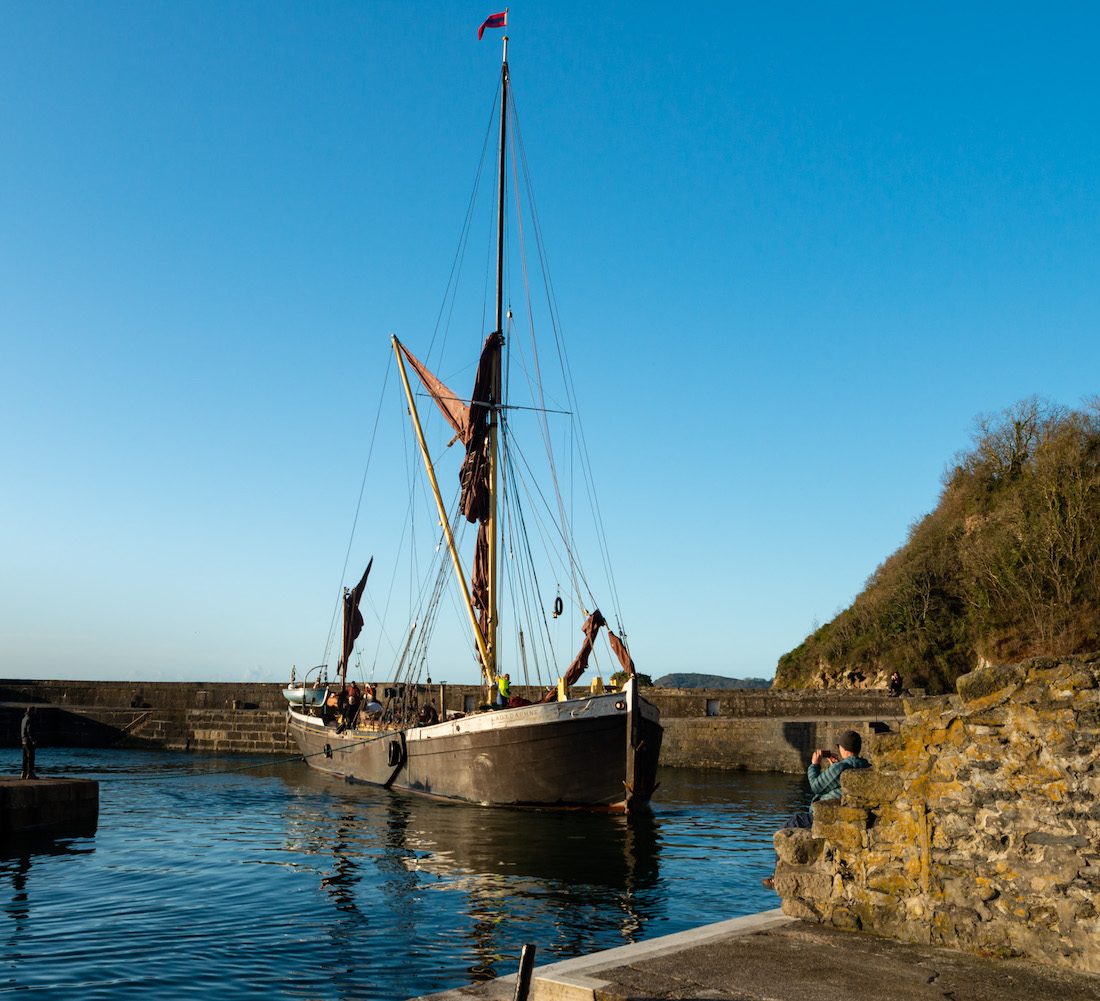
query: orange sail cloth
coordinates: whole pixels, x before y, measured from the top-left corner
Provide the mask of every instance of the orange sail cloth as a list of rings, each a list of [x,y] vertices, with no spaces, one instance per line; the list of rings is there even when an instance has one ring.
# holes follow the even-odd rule
[[[398,340],[398,347],[424,386],[460,439],[464,444],[468,442],[470,431],[470,418],[469,409],[461,400]]]

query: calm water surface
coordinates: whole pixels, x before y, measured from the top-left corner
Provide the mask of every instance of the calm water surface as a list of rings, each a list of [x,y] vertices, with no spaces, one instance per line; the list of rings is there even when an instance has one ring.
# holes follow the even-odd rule
[[[539,964],[662,935],[779,905],[759,881],[773,868],[771,837],[780,820],[807,800],[801,777],[665,769],[651,815],[634,818],[505,810],[443,804],[331,780],[296,762],[270,766],[257,759],[160,753],[40,749],[40,773],[100,780],[100,826],[94,837],[66,839],[33,851],[0,849],[0,993],[32,991],[51,999],[207,998],[403,999],[515,971],[523,942],[536,943]],[[19,750],[1,749],[0,772],[18,772]]]

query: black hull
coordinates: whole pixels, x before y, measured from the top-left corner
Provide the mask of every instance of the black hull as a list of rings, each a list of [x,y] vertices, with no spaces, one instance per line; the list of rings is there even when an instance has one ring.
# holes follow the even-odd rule
[[[432,726],[390,731],[350,731],[340,734],[299,713],[290,713],[289,728],[310,766],[345,779],[446,799],[489,805],[601,809],[623,812],[646,804],[654,788],[663,732],[656,708],[640,699],[636,722],[633,790],[627,790],[627,713],[615,707],[624,705],[622,696],[606,695],[590,699],[496,711]]]

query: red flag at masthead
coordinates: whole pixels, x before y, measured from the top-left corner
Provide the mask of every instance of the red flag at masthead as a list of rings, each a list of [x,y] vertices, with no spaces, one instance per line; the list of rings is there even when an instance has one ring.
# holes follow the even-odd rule
[[[502,28],[507,27],[507,11],[502,12],[490,15],[478,29],[478,40],[480,41],[486,28]]]

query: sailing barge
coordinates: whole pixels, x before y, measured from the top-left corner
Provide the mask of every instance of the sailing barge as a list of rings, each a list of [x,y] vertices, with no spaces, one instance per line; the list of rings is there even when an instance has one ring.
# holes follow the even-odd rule
[[[503,348],[512,314],[504,310],[505,199],[507,170],[509,102],[508,36],[504,37],[500,84],[498,152],[495,327],[485,340],[469,399],[458,397],[394,336],[392,346],[408,412],[434,500],[445,547],[480,664],[487,699],[480,709],[439,721],[418,715],[417,684],[407,676],[388,691],[387,705],[340,722],[308,696],[309,689],[288,689],[288,727],[311,767],[356,782],[476,804],[601,809],[626,813],[645,805],[655,789],[662,734],[658,709],[639,694],[639,682],[623,636],[612,631],[598,608],[585,610],[582,648],[564,673],[535,704],[518,699],[493,707],[504,671],[500,641],[502,481],[508,473],[508,404],[504,399]],[[410,381],[409,368],[464,447],[457,515],[448,516]],[[570,697],[570,690],[586,669],[602,628],[624,678],[620,690]],[[344,690],[352,649],[364,623],[359,606],[367,580],[367,573],[355,588],[345,589],[343,642],[338,671],[340,690]],[[478,526],[469,583],[455,534],[462,519]],[[505,27],[505,15],[494,15],[485,25]],[[570,578],[582,581],[569,551]],[[561,614],[561,595],[554,601],[554,618]],[[526,648],[521,634],[519,648],[526,659]]]

